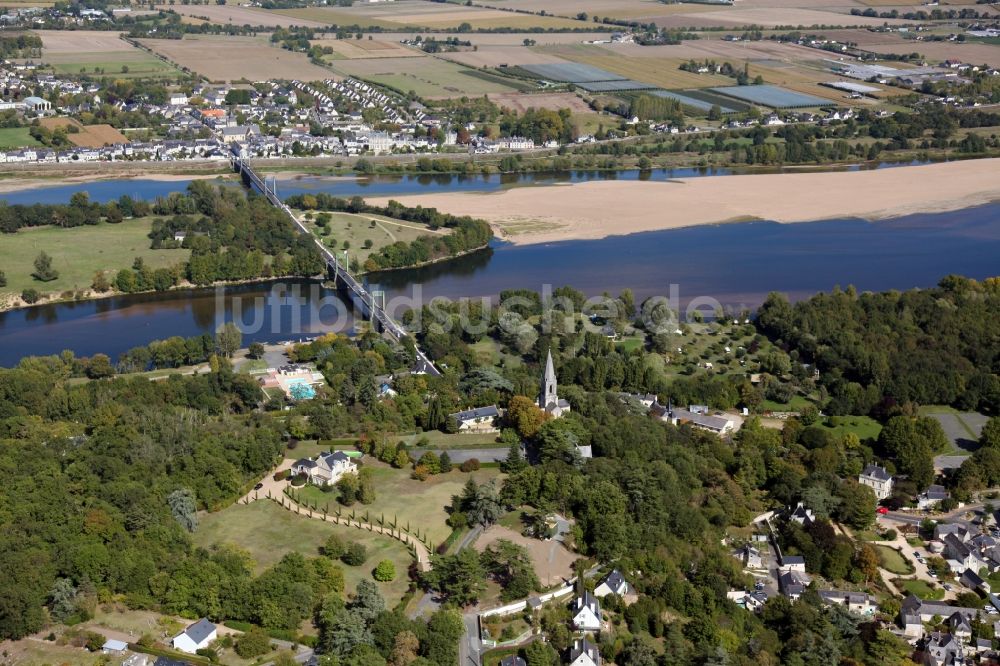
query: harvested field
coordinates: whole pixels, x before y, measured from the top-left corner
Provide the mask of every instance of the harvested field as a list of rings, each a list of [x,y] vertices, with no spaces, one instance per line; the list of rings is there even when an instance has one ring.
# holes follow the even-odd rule
[[[568,108],[575,113],[593,113],[588,104],[574,94],[568,93],[542,93],[538,94],[518,93],[506,93],[490,94],[489,99],[501,107],[506,107],[521,113],[529,108],[559,110],[563,108]]]
[[[470,33],[461,35],[462,41],[468,41],[477,46],[523,46],[524,39],[528,38],[536,41],[537,45],[562,44],[574,44],[597,39],[607,39],[609,33],[568,33],[564,32],[542,33],[520,32],[518,33]],[[417,32],[402,32],[388,33],[384,32],[377,35],[382,40],[398,41],[404,39],[412,39],[416,36]]]
[[[272,14],[277,18],[285,17],[290,20],[292,24],[301,25],[308,25],[316,27],[333,25],[344,26],[358,25],[363,28],[374,27],[396,29],[405,29],[406,24],[385,20],[376,19],[354,11],[355,8],[327,7],[314,6],[300,9],[286,9],[267,11],[268,14]]]
[[[320,80],[331,77],[329,70],[311,63],[305,54],[272,47],[265,37],[187,37],[180,40],[139,40],[144,44],[178,64],[202,75],[212,81],[236,81],[240,80],[261,81],[269,79],[299,79],[307,81]]]
[[[318,21],[284,15],[266,10],[238,5],[217,5],[213,3],[209,5],[160,5],[159,8],[172,10],[183,16],[209,19],[212,23],[275,27],[289,27],[293,26],[312,27],[325,27],[328,23],[324,21]]]
[[[329,47],[334,51],[335,57],[349,59],[407,57],[419,57],[426,54],[417,49],[408,47],[396,42],[371,39],[358,40],[354,39],[322,39],[311,41],[312,46]]]
[[[50,31],[43,30],[35,32],[42,38],[43,50],[46,60],[51,56],[67,54],[73,55],[83,52],[121,53],[135,51],[135,48],[120,38],[117,33],[105,31]]]
[[[739,27],[753,25],[766,27],[787,26],[802,26],[806,27],[826,25],[835,26],[877,26],[885,24],[905,24],[903,20],[858,16],[815,9],[806,9],[795,7],[725,7],[711,8],[700,6],[695,11],[664,16],[649,17],[645,20],[654,21],[658,26],[670,28],[685,27]]]
[[[69,133],[68,137],[74,145],[82,147],[98,148],[106,145],[128,143],[128,139],[117,129],[107,124],[91,125],[83,125],[74,119],[66,118],[46,118],[39,121],[41,125],[51,130],[61,127],[75,126],[79,131],[75,133]]]
[[[560,541],[544,541],[526,537],[515,531],[502,525],[493,525],[482,533],[473,546],[477,552],[482,552],[491,544],[501,539],[505,539],[526,548],[530,555],[535,569],[542,586],[547,587],[558,583],[572,576],[572,564],[578,557],[566,549]]]
[[[310,7],[302,9],[276,10],[276,14],[330,24],[403,29],[408,27],[438,29],[456,28],[466,22],[474,29],[487,29],[504,27],[529,29],[533,28],[554,29],[580,27],[585,24],[579,21],[562,18],[536,16],[450,3],[430,3],[417,0],[401,0],[393,3],[356,5],[351,7]]]
[[[181,72],[167,63],[119,38],[117,33],[96,31],[39,31],[43,44],[42,61],[51,66],[56,74],[76,74],[84,72],[118,78],[149,77],[169,77],[180,76]]]
[[[995,67],[1000,66],[1000,48],[989,44],[968,42],[960,44],[945,41],[941,42],[929,42],[909,40],[900,40],[877,44],[870,44],[861,48],[882,54],[918,52],[932,63],[943,61],[947,59],[959,59],[966,63],[987,64]]]
[[[463,51],[440,53],[439,57],[471,67],[498,67],[502,65],[517,66],[537,64],[564,63],[563,59],[521,46],[484,46],[475,51]]]
[[[341,74],[360,77],[405,92],[412,90],[422,97],[435,97],[442,98],[512,92],[519,90],[514,84],[508,84],[498,77],[491,77],[442,59],[425,57],[421,58],[399,58],[365,59],[336,61],[330,65]]]
[[[546,46],[543,52],[552,55],[556,55],[575,62],[590,65],[627,78],[667,88],[693,88],[725,85],[732,82],[732,78],[711,74],[701,74],[686,72],[679,69],[680,64],[687,61],[688,57],[664,58],[629,58],[621,56],[600,46],[588,45]]]
[[[588,0],[584,4],[577,0],[473,0],[474,4],[536,12],[544,11],[551,15],[575,18],[579,12],[585,11],[591,16],[618,18],[632,18],[659,13],[667,7],[657,0]]]

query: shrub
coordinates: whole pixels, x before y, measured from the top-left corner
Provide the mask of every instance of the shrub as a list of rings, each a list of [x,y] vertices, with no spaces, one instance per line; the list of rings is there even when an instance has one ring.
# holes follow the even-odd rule
[[[391,560],[386,559],[379,562],[374,571],[373,575],[376,581],[387,582],[394,580],[396,574],[395,567]]]
[[[350,566],[361,566],[367,558],[367,548],[362,544],[354,542],[349,545],[341,558],[344,563]]]
[[[280,481],[284,480],[288,478],[290,474],[290,470],[283,470],[278,472],[273,475],[273,479],[276,481]]]
[[[292,478],[291,485],[298,487],[305,485],[309,477],[304,473],[299,473]]]
[[[40,298],[40,294],[35,288],[29,288],[22,291],[21,297],[24,302],[28,304],[32,304],[37,303]]]
[[[337,534],[331,534],[327,539],[322,547],[322,551],[324,555],[332,559],[339,559],[344,556],[347,550],[347,545],[341,536]]]
[[[429,470],[426,466],[417,464],[412,473],[412,478],[417,480],[422,481],[426,480],[430,474]]]
[[[460,469],[463,472],[469,472],[476,471],[480,469],[480,461],[475,458],[471,458],[461,464]]]
[[[201,648],[196,651],[197,655],[205,657],[214,662],[218,662],[218,656],[217,652],[213,649],[209,648]]]
[[[266,653],[270,651],[270,638],[264,631],[258,628],[254,628],[243,634],[238,640],[236,644],[235,650],[238,655],[246,660]]]
[[[94,632],[85,632],[85,645],[86,649],[91,652],[96,652],[101,650],[106,640],[102,634]]]

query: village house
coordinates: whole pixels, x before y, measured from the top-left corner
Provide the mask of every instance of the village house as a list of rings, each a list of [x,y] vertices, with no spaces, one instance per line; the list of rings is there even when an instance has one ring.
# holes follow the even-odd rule
[[[619,570],[615,569],[605,576],[595,588],[594,595],[600,598],[613,594],[619,597],[625,597],[634,594],[633,588],[624,578],[622,574]]]
[[[525,660],[521,657],[516,654],[504,656],[500,661],[500,666],[527,666]]]
[[[789,516],[789,520],[797,523],[803,527],[808,527],[815,522],[815,517],[812,511],[806,507],[802,502],[798,502],[794,510],[792,510]]]
[[[809,576],[802,572],[795,570],[788,570],[779,574],[778,581],[780,592],[792,601],[797,600],[805,590],[811,582]]]
[[[893,477],[888,473],[884,467],[869,464],[863,469],[858,478],[859,484],[872,488],[878,500],[883,500],[887,498],[891,495],[893,484]]]
[[[357,465],[343,451],[335,451],[320,454],[313,459],[307,458],[300,459],[291,466],[292,475],[305,475],[311,484],[321,486],[335,484],[344,474],[357,473]]]
[[[576,598],[574,605],[574,613],[572,621],[573,627],[578,631],[583,631],[596,632],[602,628],[601,611],[599,600],[589,592],[584,592],[584,594]]]
[[[754,569],[758,569],[762,567],[762,560],[760,551],[749,543],[743,546],[735,552],[734,556],[741,561],[746,568]]]
[[[836,604],[844,606],[851,612],[859,615],[870,616],[874,614],[878,606],[878,600],[873,596],[866,593],[848,591],[830,590],[821,590],[817,592],[823,602],[831,605]]]
[[[217,637],[217,627],[204,617],[195,623],[187,627],[183,632],[172,638],[171,644],[174,649],[191,654],[197,653],[197,650],[207,648]]]
[[[453,420],[459,433],[489,433],[498,431],[497,422],[500,415],[498,408],[494,405],[471,409],[450,414],[449,418]]]
[[[942,501],[950,498],[950,494],[942,485],[931,485],[922,493],[918,495],[917,502],[918,509],[924,510],[935,506]]]
[[[575,640],[569,655],[569,666],[601,666],[602,660],[598,647],[585,638]]]

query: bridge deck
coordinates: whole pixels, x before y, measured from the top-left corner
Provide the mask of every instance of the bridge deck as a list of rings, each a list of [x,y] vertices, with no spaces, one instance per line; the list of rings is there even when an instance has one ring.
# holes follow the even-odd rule
[[[260,190],[271,204],[285,213],[300,232],[311,237],[334,275],[334,280],[343,284],[354,297],[356,307],[363,311],[367,310],[380,325],[385,333],[397,341],[408,334],[405,329],[387,314],[384,308],[377,304],[373,294],[356,279],[337,257],[317,239],[313,237],[310,231],[296,217],[288,206],[278,197],[274,191],[267,188],[266,184],[242,157],[234,156],[230,159],[234,170],[248,178],[252,184]],[[440,372],[424,352],[417,347],[416,352],[418,365],[429,374],[439,376]]]

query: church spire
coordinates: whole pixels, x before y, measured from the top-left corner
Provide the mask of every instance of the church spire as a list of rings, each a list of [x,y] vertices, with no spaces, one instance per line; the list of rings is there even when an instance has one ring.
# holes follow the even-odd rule
[[[547,411],[550,405],[558,403],[556,374],[550,349],[548,353],[544,372],[541,383],[541,388],[539,396],[539,407]]]

